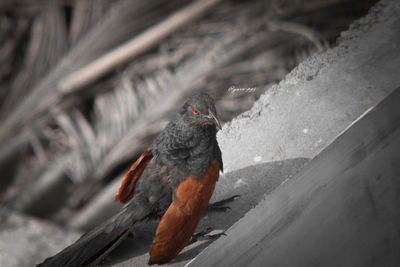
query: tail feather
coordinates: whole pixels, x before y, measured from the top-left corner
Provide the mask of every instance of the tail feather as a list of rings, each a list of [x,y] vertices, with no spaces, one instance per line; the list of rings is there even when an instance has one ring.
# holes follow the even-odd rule
[[[42,263],[36,266],[42,267],[53,266],[73,266],[96,265],[110,253],[126,236],[130,231],[135,223],[144,219],[151,214],[151,208],[145,203],[139,203],[138,198],[135,197],[116,215],[104,223],[81,237],[74,243],[55,255],[47,259]]]

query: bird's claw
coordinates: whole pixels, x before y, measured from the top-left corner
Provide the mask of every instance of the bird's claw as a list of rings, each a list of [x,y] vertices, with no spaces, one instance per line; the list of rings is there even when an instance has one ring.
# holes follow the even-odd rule
[[[214,211],[225,212],[232,209],[228,206],[221,206],[229,202],[231,202],[235,200],[237,198],[241,196],[239,195],[235,195],[228,198],[212,203],[209,204],[207,208],[207,211]]]
[[[225,232],[218,233],[214,234],[208,234],[210,233],[214,230],[212,227],[208,227],[208,228],[200,232],[193,235],[191,240],[190,243],[191,244],[192,244],[198,241],[211,240],[215,240],[222,236],[222,235],[226,235]]]

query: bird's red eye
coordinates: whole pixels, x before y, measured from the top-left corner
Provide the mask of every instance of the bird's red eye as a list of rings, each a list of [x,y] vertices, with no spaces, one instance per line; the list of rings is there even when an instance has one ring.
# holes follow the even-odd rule
[[[199,113],[195,108],[193,111],[195,115],[198,115]]]

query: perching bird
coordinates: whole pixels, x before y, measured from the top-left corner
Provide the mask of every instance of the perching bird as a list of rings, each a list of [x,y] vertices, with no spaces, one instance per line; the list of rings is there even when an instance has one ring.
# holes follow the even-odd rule
[[[219,171],[223,169],[221,152],[216,139],[216,127],[221,128],[217,115],[213,100],[208,94],[200,93],[190,97],[177,114],[159,134],[153,143],[129,169],[114,200],[127,203],[119,213],[101,225],[84,235],[74,243],[54,256],[47,259],[38,266],[79,266],[92,264],[97,264],[128,235],[135,223],[143,220],[163,216],[157,228],[155,237],[150,249],[150,257],[149,264],[165,263],[175,258],[178,254],[189,242],[210,199],[219,176]]]

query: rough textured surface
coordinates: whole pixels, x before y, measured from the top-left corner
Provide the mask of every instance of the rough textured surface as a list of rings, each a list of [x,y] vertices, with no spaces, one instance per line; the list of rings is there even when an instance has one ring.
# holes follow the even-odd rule
[[[70,231],[66,231],[55,226],[36,219],[18,214],[6,209],[0,209],[0,266],[6,266],[11,267],[16,266],[32,266],[37,263],[38,263],[50,254],[54,254],[79,237],[79,234]]]
[[[338,46],[322,54],[312,56],[296,68],[278,85],[271,89],[259,99],[250,111],[243,114],[224,127],[218,136],[223,155],[223,160],[227,172],[246,167],[258,162],[267,162],[300,157],[307,158],[313,158],[353,121],[369,108],[375,105],[391,92],[400,82],[397,71],[400,67],[399,51],[400,47],[400,5],[397,0],[379,2],[365,18],[355,22],[348,31],[342,34]]]

